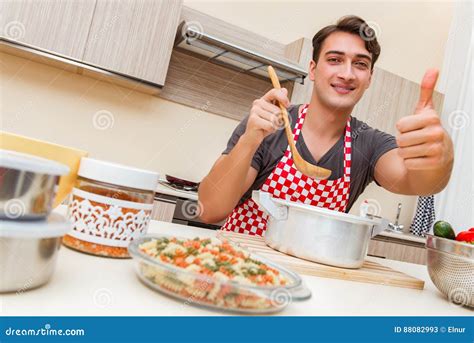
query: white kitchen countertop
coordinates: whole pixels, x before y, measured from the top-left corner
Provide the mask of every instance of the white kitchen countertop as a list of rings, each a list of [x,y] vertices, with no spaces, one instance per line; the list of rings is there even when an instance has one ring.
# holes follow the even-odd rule
[[[115,259],[91,256],[71,250],[63,246],[59,252],[56,270],[51,281],[45,286],[19,294],[0,294],[0,314],[4,316],[185,316],[221,315],[226,313],[195,307],[156,292],[142,284],[135,275],[132,260]],[[457,316],[472,315],[473,311],[449,303],[435,287],[429,277],[425,266],[401,262],[368,257],[368,259],[425,280],[425,290],[419,290],[302,275],[306,284],[313,292],[312,298],[302,302],[294,302],[278,315],[299,316]],[[215,235],[216,231],[151,220],[149,233],[168,234],[187,237],[207,237]]]
[[[422,237],[414,235],[410,233],[399,233],[386,230],[380,233],[379,236],[383,236],[391,238],[399,239],[409,241],[420,243],[425,243],[426,241],[426,237]]]

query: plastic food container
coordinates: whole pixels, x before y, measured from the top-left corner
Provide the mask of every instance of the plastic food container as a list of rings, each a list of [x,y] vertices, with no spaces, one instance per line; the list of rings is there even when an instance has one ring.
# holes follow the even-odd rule
[[[52,278],[56,263],[58,251],[61,245],[61,237],[67,233],[72,227],[71,223],[63,216],[54,213],[48,216],[46,220],[36,221],[14,221],[10,220],[0,221],[0,292],[15,292],[20,293],[40,286],[48,282]]]
[[[134,260],[137,275],[142,282],[153,289],[181,300],[184,304],[202,306],[220,310],[240,313],[257,314],[271,313],[281,311],[293,301],[305,300],[311,297],[311,292],[303,283],[299,275],[248,251],[250,257],[264,263],[268,266],[275,269],[290,282],[284,286],[262,286],[242,284],[231,280],[222,280],[172,265],[154,258],[140,250],[139,246],[153,239],[172,238],[168,236],[155,236],[143,237],[132,242],[129,247],[129,251]],[[186,240],[186,238],[175,237],[181,240]]]
[[[146,234],[153,206],[154,193],[158,183],[159,177],[157,173],[90,158],[82,158],[78,173],[78,178],[72,192],[68,208],[68,216],[74,224],[74,230],[63,238],[63,242],[66,246],[83,252],[101,256],[120,258],[125,258],[129,257],[127,248],[131,241]]]

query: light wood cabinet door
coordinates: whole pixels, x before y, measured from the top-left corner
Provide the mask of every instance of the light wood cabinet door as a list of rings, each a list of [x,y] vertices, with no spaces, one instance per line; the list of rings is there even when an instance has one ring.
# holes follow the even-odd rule
[[[374,239],[369,241],[368,254],[372,256],[412,263],[426,265],[426,251],[424,247],[415,246],[397,243],[376,240]]]
[[[159,85],[163,85],[166,75],[175,37],[182,5],[182,0],[123,0],[119,1],[107,0],[97,0],[96,7],[85,49],[84,62],[115,72],[124,74]]]
[[[30,45],[78,60],[82,59],[89,30],[92,20],[96,0],[0,0],[0,28],[2,37]]]
[[[413,114],[419,98],[420,89],[420,85],[383,69],[375,67],[370,86],[353,110],[352,115],[365,122],[372,127],[376,128],[393,135],[397,135],[396,124],[402,117]],[[433,106],[441,114],[444,99],[444,95],[436,91],[433,94]]]
[[[155,200],[154,203],[153,209],[151,215],[151,219],[161,221],[168,222],[172,222],[174,213],[176,207],[176,203],[172,203],[163,201]]]

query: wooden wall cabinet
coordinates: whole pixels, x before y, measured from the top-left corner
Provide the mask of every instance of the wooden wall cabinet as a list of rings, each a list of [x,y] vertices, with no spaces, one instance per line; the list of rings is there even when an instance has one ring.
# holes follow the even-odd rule
[[[77,0],[73,1],[65,0],[1,0],[0,5],[0,21],[1,35],[6,38],[14,40],[40,49],[80,60],[84,53],[89,30],[93,17],[96,0]]]
[[[0,18],[1,37],[7,43],[2,43],[2,51],[40,62],[87,75],[118,83],[124,86],[155,94],[163,87],[168,69],[183,0],[13,0],[0,1]]]
[[[86,45],[83,61],[102,68],[162,86],[165,80],[175,37],[182,4],[182,0],[141,0],[127,1],[97,0],[97,3]]]

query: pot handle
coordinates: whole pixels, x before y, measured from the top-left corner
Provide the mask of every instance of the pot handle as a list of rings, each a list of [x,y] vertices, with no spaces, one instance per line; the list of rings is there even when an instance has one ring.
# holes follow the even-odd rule
[[[276,220],[287,220],[288,216],[288,207],[283,205],[279,205],[274,202],[270,194],[265,192],[257,191],[252,191],[252,199],[266,212]]]
[[[310,298],[311,298],[312,294],[311,290],[304,284],[303,283],[295,289],[290,290],[291,298],[294,301],[299,301],[306,300]]]
[[[378,223],[373,226],[371,234],[371,238],[375,236],[388,229],[389,229],[389,221],[388,219],[376,216],[372,216],[368,215],[367,216],[372,218],[370,219],[377,219],[378,221]]]

